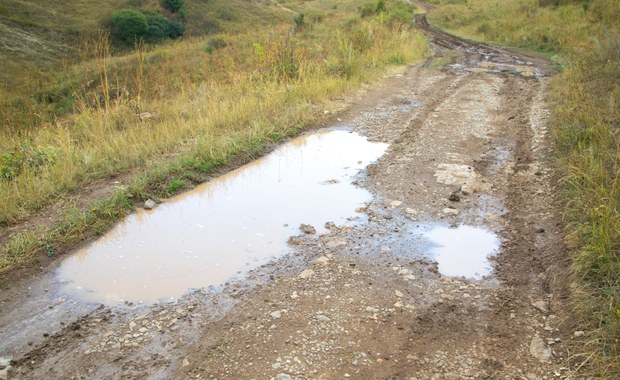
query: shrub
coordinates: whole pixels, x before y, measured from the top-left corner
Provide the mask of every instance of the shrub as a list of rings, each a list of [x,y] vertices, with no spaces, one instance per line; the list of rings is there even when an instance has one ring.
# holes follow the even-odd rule
[[[131,9],[122,9],[112,14],[112,34],[121,41],[127,44],[132,44],[137,39],[143,38],[148,32],[149,27],[146,16],[142,12]]]
[[[160,3],[161,6],[166,9],[173,13],[176,13],[180,11],[183,7],[185,0],[161,0]]]
[[[164,16],[157,11],[151,10],[140,11],[129,9],[124,9],[117,12],[112,15],[112,32],[115,37],[126,44],[132,44],[137,40],[143,39],[150,42],[157,42],[165,38],[180,38],[184,33],[185,29],[183,25],[177,21],[169,19]]]
[[[168,19],[156,11],[144,11],[147,21],[148,27],[148,31],[145,37],[150,41],[155,42],[165,38],[178,38],[182,36],[184,32],[184,26],[180,23],[174,20]]]
[[[299,13],[293,19],[297,29],[301,29],[305,24],[304,17],[305,19],[305,17],[304,13]]]
[[[227,42],[224,39],[217,37],[215,38],[211,38],[209,39],[205,48],[206,52],[210,54],[214,51],[223,48],[227,46]]]

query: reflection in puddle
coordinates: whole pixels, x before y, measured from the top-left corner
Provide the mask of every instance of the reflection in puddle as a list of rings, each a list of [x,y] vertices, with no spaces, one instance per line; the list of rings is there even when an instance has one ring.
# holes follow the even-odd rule
[[[500,242],[495,234],[485,229],[468,226],[460,226],[457,228],[435,227],[424,235],[436,245],[433,250],[438,267],[440,273],[447,276],[462,277],[479,279],[492,273],[492,268],[487,257],[495,254],[499,247]]]
[[[331,221],[341,224],[354,215],[355,208],[372,198],[369,192],[351,184],[354,175],[384,153],[388,144],[368,142],[363,136],[344,131],[324,131],[298,138],[282,146],[269,155],[172,199],[150,211],[140,210],[128,217],[102,238],[77,254],[63,261],[58,274],[64,283],[63,291],[88,301],[112,304],[122,300],[131,301],[153,302],[161,298],[178,297],[189,289],[221,284],[233,276],[263,264],[276,255],[286,253],[288,236],[300,234],[298,228],[301,223],[314,225],[319,233],[324,232],[324,222]]]

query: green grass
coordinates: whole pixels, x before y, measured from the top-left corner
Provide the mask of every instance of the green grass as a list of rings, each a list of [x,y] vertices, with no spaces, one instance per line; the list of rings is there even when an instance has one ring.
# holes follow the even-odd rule
[[[438,7],[429,17],[432,23],[461,35],[544,53],[562,65],[563,71],[552,80],[551,93],[553,99],[555,140],[557,148],[557,163],[562,175],[563,192],[566,205],[567,241],[571,249],[573,277],[572,298],[582,329],[588,332],[573,359],[579,365],[583,364],[588,377],[620,378],[620,102],[620,1],[610,0],[569,1],[544,1],[552,5],[542,6],[535,0],[496,1],[486,0],[453,1],[435,0]]]
[[[105,206],[93,205],[87,209],[75,209],[55,225],[13,236],[7,245],[0,250],[0,270],[8,270],[16,265],[28,265],[40,254],[62,251],[57,248],[80,241],[91,234],[100,234],[113,222],[149,197],[164,197],[204,180],[213,169],[234,157],[251,158],[261,154],[271,144],[309,127],[321,117],[326,103],[379,76],[390,65],[412,62],[428,55],[426,41],[410,25],[388,17],[390,11],[361,19],[356,2],[291,1],[282,4],[260,3],[235,8],[236,1],[211,0],[207,3],[193,1],[192,6],[208,5],[210,12],[221,21],[223,31],[216,35],[188,37],[180,41],[151,46],[138,45],[134,51],[117,51],[109,45],[104,33],[81,44],[81,60],[66,66],[26,96],[40,109],[33,124],[0,130],[0,166],[11,174],[0,182],[0,224],[10,226],[71,195],[90,183],[128,172],[138,173]],[[294,15],[307,13],[303,27],[295,26]],[[15,149],[23,146],[27,148],[24,152]]]

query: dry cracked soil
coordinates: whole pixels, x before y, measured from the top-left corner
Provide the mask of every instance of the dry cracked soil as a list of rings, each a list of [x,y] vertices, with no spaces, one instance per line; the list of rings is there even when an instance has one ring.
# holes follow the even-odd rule
[[[87,378],[136,379],[443,379],[550,379],[570,377],[571,368],[567,366],[573,336],[566,310],[566,264],[552,156],[547,96],[548,66],[543,61],[451,37],[433,29],[418,16],[418,25],[431,37],[434,56],[423,63],[398,71],[332,109],[332,126],[344,126],[373,140],[391,144],[385,154],[356,177],[356,184],[372,192],[372,199],[360,211],[366,216],[362,223],[326,226],[328,233],[316,234],[311,227],[290,239],[291,252],[219,287],[196,290],[173,302],[149,305],[96,306],[65,298],[52,304],[42,296],[52,281],[25,279],[21,288],[2,295],[0,378],[18,379]],[[476,231],[495,237],[497,248],[488,259],[493,272],[466,274],[467,260],[455,263],[427,254],[438,246],[427,243],[431,231],[439,231],[458,252],[477,251],[483,237],[461,238],[457,232]]]

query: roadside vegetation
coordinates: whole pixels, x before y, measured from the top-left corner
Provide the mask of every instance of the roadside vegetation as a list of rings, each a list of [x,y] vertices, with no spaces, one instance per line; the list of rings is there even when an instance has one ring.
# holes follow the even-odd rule
[[[574,301],[583,329],[587,331],[582,347],[577,348],[575,362],[587,368],[591,377],[620,378],[620,2],[613,0],[516,0],[512,1],[478,0],[437,0],[432,2],[439,7],[431,11],[430,19],[433,24],[464,36],[543,53],[554,60],[561,68],[561,73],[552,81],[551,90],[553,100],[557,161],[562,174],[563,192],[566,203],[567,242],[571,250]]]
[[[10,11],[0,8],[0,26],[35,36],[46,43],[44,30],[55,29],[63,38],[56,39],[58,57],[55,66],[33,58],[27,65],[18,53],[2,88],[0,144],[0,225],[6,238],[0,252],[0,274],[23,265],[32,265],[39,257],[56,255],[67,246],[104,232],[110,225],[146,199],[165,197],[207,179],[214,169],[236,158],[249,159],[263,153],[269,145],[301,131],[324,117],[325,103],[380,76],[389,65],[400,65],[419,60],[428,54],[426,42],[411,26],[414,8],[401,0],[380,0],[362,9],[358,1],[310,1],[286,0],[279,3],[216,0],[187,2],[138,0],[106,3],[107,16],[97,19],[88,2],[75,1],[74,7],[64,11],[77,13],[63,21],[87,20],[81,30],[66,32],[61,25],[37,25],[25,28],[27,11],[18,25],[5,19]],[[73,197],[92,184],[113,181],[121,178],[113,194],[84,204]],[[26,225],[22,222],[50,208],[55,206],[52,221]],[[166,34],[181,24],[184,36]],[[19,227],[19,233],[7,233],[14,226]],[[22,78],[19,87],[10,77]],[[37,71],[29,78],[27,70]]]

